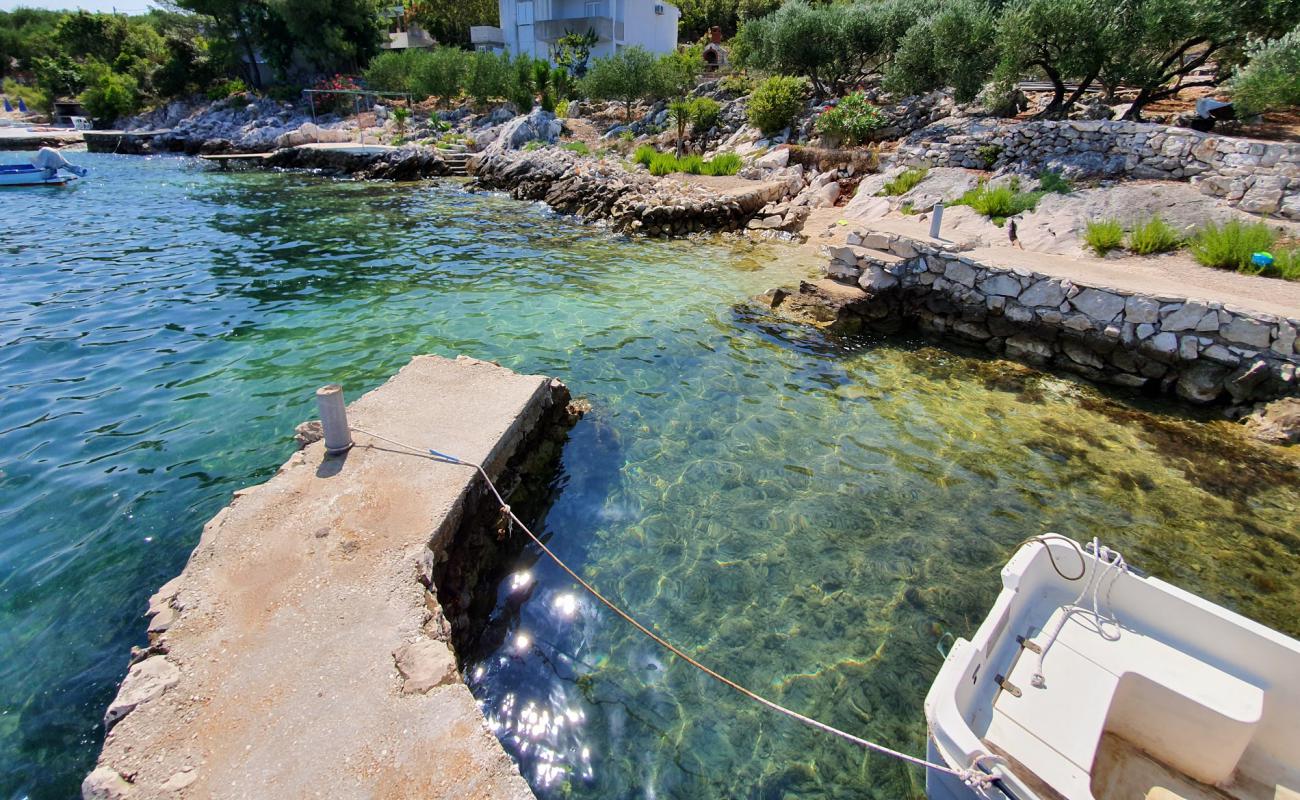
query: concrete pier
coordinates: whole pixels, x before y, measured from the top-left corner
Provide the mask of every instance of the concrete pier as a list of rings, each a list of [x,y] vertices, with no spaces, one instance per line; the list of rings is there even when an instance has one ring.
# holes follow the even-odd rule
[[[457,669],[440,606],[424,584],[456,547],[463,521],[481,504],[481,480],[474,470],[415,454],[364,433],[354,432],[355,447],[331,457],[318,440],[290,458],[270,481],[235,493],[232,503],[209,522],[183,573],[165,585],[151,600],[150,647],[134,653],[134,663],[105,718],[111,726],[97,766],[82,786],[86,798],[530,798],[532,793],[491,733]],[[350,425],[394,440],[434,448],[483,465],[495,480],[529,458],[562,416],[569,393],[557,380],[521,375],[482,361],[422,356],[348,407]]]

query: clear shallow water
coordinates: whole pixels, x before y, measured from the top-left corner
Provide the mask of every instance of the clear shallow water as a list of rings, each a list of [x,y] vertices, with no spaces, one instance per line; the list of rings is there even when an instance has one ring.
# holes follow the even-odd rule
[[[312,414],[311,389],[341,379],[352,397],[380,383],[415,353],[467,354],[561,377],[596,408],[573,432],[544,527],[557,551],[600,587],[706,661],[790,705],[848,729],[921,752],[921,702],[948,636],[970,634],[997,589],[997,570],[1016,541],[1047,528],[1118,543],[1134,563],[1290,632],[1300,634],[1296,473],[1293,463],[1239,443],[1230,428],[1136,412],[1078,384],[995,363],[893,342],[835,342],[735,304],[791,275],[768,251],[721,243],[631,243],[508,200],[437,187],[337,182],[299,175],[210,174],[183,160],[81,155],[94,177],[68,190],[0,190],[0,797],[71,797],[99,747],[101,714],[125,670],[128,648],[144,640],[144,599],[181,568],[203,525],[236,488],[265,479],[290,452],[292,426]],[[583,597],[551,567],[525,552],[515,581],[503,582],[497,611],[469,667],[469,683],[541,797],[901,797],[918,793],[920,775],[811,734],[744,703],[655,651]]]

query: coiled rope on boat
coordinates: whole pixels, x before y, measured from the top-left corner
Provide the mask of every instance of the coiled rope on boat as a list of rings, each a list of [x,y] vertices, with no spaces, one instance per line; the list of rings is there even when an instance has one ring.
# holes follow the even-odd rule
[[[418,447],[351,426],[352,431],[422,454],[426,454],[441,462],[476,469],[500,505],[500,512],[513,524],[518,526],[549,558],[594,598],[667,651],[717,681],[759,704],[802,723],[882,755],[888,756],[923,768],[951,775],[967,786],[983,794],[984,788],[994,783],[998,778],[984,769],[982,762],[997,757],[986,754],[978,755],[967,769],[957,769],[920,758],[863,738],[793,710],[765,697],[710,668],[650,629],[616,604],[580,576],[546,546],[513,511],[482,466],[430,448]]]

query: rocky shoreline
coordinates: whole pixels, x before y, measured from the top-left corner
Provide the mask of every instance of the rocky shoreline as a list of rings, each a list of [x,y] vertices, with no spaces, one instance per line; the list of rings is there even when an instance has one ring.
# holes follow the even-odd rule
[[[531,151],[499,151],[471,161],[472,187],[506,192],[516,199],[544,202],[561,213],[574,214],[588,220],[606,220],[617,231],[655,236],[679,236],[702,231],[738,231],[765,206],[790,192],[787,181],[753,182],[752,186],[734,185],[730,188],[718,188],[628,171],[612,161],[587,158],[563,150],[546,149]]]

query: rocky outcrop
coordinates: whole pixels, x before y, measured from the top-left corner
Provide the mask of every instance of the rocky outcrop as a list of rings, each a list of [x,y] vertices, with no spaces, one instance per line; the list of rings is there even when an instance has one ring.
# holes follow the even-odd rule
[[[544,149],[535,151],[486,153],[471,162],[474,185],[479,188],[506,191],[518,200],[543,201],[560,212],[574,214],[590,220],[607,220],[616,230],[655,236],[678,236],[701,231],[738,230],[759,210],[788,191],[787,183],[755,182],[754,186],[724,192],[670,178],[657,178],[643,172],[630,172],[615,161],[585,158],[564,150]]]
[[[350,175],[365,179],[412,180],[449,175],[450,170],[442,153],[434,148],[416,146],[370,152],[359,146],[355,148],[324,148],[302,147],[287,148],[275,151],[264,164],[274,168],[322,170],[329,173]]]
[[[914,133],[899,147],[897,163],[989,169],[1006,169],[1033,173],[1045,169],[1058,170],[1072,176],[1113,176],[1165,180],[1190,180],[1205,194],[1225,199],[1242,210],[1300,220],[1300,144],[1267,142],[1220,136],[1169,126],[1120,121],[1034,121],[1017,123],[986,119],[947,118]]]
[[[1226,403],[1242,409],[1250,403],[1300,394],[1300,344],[1296,343],[1300,319],[1281,318],[1214,303],[1167,296],[1151,296],[1086,285],[1020,268],[1010,269],[988,264],[955,249],[886,233],[852,233],[847,246],[831,248],[827,276],[862,291],[852,302],[838,302],[834,324],[847,329],[864,328],[893,333],[911,325],[924,332],[982,346],[989,351],[1038,366],[1058,368],[1101,382],[1174,394],[1192,403]]]
[[[128,154],[145,154],[157,152],[184,152],[190,154],[258,153],[307,144],[351,142],[358,138],[359,130],[355,121],[342,121],[332,115],[322,115],[318,123],[301,106],[244,93],[216,101],[198,99],[175,101],[144,114],[119,121],[118,127],[125,133],[107,151]]]
[[[551,144],[556,143],[563,130],[563,126],[553,113],[538,108],[525,115],[518,116],[503,123],[489,128],[475,135],[475,144],[478,149],[490,153],[519,150],[532,142]]]

